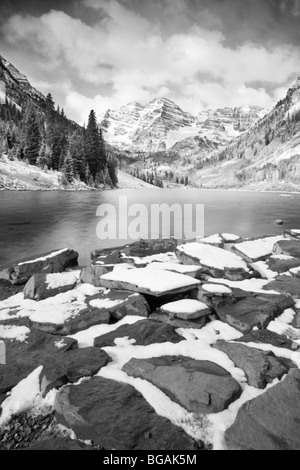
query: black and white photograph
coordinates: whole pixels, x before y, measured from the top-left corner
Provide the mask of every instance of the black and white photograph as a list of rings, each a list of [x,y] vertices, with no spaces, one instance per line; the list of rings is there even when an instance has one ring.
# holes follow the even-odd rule
[[[272,450],[300,450],[300,0],[0,0],[0,450],[97,451],[91,454],[99,466],[204,465],[201,451]]]

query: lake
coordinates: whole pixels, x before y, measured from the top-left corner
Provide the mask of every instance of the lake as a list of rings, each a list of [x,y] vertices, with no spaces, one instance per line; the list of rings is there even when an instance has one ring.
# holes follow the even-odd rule
[[[149,209],[151,204],[204,204],[205,235],[224,232],[237,234],[243,237],[250,237],[262,235],[276,235],[282,233],[284,228],[300,228],[300,195],[295,194],[291,197],[283,197],[278,193],[267,193],[243,191],[223,191],[171,189],[161,190],[152,189],[146,190],[111,190],[102,192],[34,191],[25,192],[5,191],[0,192],[0,265],[25,257],[29,257],[48,251],[66,247],[72,248],[80,252],[79,265],[89,264],[91,251],[96,248],[115,246],[125,244],[130,239],[114,240],[99,240],[96,231],[100,218],[96,214],[97,206],[104,204],[110,204],[118,209],[120,196],[127,196],[129,205],[135,203],[143,204]],[[283,227],[274,224],[275,219],[282,219],[284,223]]]

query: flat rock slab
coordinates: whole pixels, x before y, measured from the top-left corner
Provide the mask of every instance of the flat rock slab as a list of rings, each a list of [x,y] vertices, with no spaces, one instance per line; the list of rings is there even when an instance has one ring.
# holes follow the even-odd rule
[[[181,300],[170,302],[161,306],[160,309],[161,312],[170,316],[184,320],[193,320],[205,316],[209,315],[211,312],[211,308],[206,304],[197,300],[191,299],[181,299]]]
[[[80,378],[94,376],[103,366],[104,368],[111,359],[103,350],[93,347],[87,347],[64,352],[60,354],[56,354],[51,358],[46,358],[43,362],[43,369],[41,373],[41,389],[42,393],[47,394],[51,389],[60,387],[68,383],[76,383]]]
[[[300,240],[280,240],[274,245],[273,252],[277,254],[280,254],[292,256],[296,258],[300,258]]]
[[[4,279],[16,284],[24,284],[35,274],[39,272],[54,273],[61,272],[69,267],[76,266],[79,254],[75,251],[70,249],[62,249],[37,255],[31,259],[24,259],[16,261],[14,263],[0,267],[0,279]]]
[[[5,393],[9,391],[37,367],[50,359],[54,361],[56,357],[63,355],[67,352],[75,350],[78,346],[77,341],[72,338],[62,337],[58,338],[49,334],[38,331],[31,331],[24,342],[16,341],[5,341],[6,345],[6,365],[0,365],[0,394]]]
[[[168,420],[156,414],[154,410],[133,386],[101,377],[94,377],[78,385],[65,386],[58,392],[55,402],[55,407],[57,419],[60,423],[72,429],[75,433],[78,439],[90,440],[95,444],[109,450],[192,450],[196,448],[196,443],[180,428],[174,425]]]
[[[157,322],[165,323],[172,326],[177,329],[177,328],[194,329],[200,329],[205,325],[207,321],[207,317],[203,316],[199,318],[191,320],[183,320],[178,318],[172,317],[166,314],[161,313],[157,313],[153,312],[149,317],[149,320],[153,320]]]
[[[101,293],[87,298],[87,302],[90,307],[109,312],[111,316],[118,320],[123,318],[128,315],[135,316],[135,315],[139,316],[148,317],[150,313],[150,308],[148,302],[142,294],[130,291],[112,289],[107,292]]]
[[[65,437],[54,437],[50,438],[46,438],[38,441],[26,447],[19,450],[34,450],[38,451],[61,450],[73,451],[80,450],[96,450],[92,447],[80,441],[72,439]]]
[[[202,274],[207,274],[217,278],[225,277],[224,278],[237,281],[249,278],[251,273],[247,265],[243,259],[235,254],[217,247],[201,243],[186,243],[188,244],[181,245],[176,248],[176,255],[181,262],[189,265],[194,264],[202,268]]]
[[[62,323],[42,320],[42,318],[40,322],[38,319],[31,321],[32,328],[48,333],[55,335],[71,335],[95,325],[104,324],[109,324],[111,319],[109,311],[107,310],[100,309],[86,305],[78,308],[74,307],[74,314]],[[72,304],[70,304],[70,309],[72,309]]]
[[[277,242],[284,237],[277,236],[275,237],[267,237],[249,240],[233,245],[231,249],[236,253],[244,258],[248,262],[255,262],[260,260],[264,260],[272,254],[274,245]]]
[[[63,273],[54,273],[50,274],[44,273],[37,273],[32,276],[26,284],[24,288],[24,298],[34,300],[42,300],[47,298],[52,297],[72,289],[76,286],[78,280],[76,274],[71,272],[67,272]]]
[[[300,279],[297,277],[289,276],[285,275],[281,275],[264,286],[264,290],[274,290],[279,292],[283,294],[290,294],[293,298],[298,299],[300,298]]]
[[[280,378],[287,373],[289,368],[285,364],[275,357],[275,355],[271,352],[267,352],[244,345],[243,344],[227,342],[222,340],[215,343],[213,347],[227,354],[237,367],[241,369],[245,372],[247,379],[249,385],[261,389],[265,388],[267,384],[272,382],[276,378]]]
[[[174,251],[177,245],[177,241],[174,239],[158,239],[156,240],[140,240],[127,245],[121,247],[117,247],[109,249],[104,249],[94,250],[91,254],[91,258],[94,262],[97,259],[102,259],[106,263],[115,263],[121,261],[114,261],[120,257],[121,253],[127,255],[127,256],[142,257],[163,253]]]
[[[295,351],[300,349],[300,345],[284,336],[268,330],[262,329],[264,330],[255,330],[243,336],[235,341],[243,343],[248,343],[269,344],[276,347],[281,348],[285,348],[290,350]]]
[[[184,292],[191,290],[198,285],[200,281],[185,275],[167,271],[156,271],[146,268],[132,268],[134,269],[122,270],[115,270],[102,276],[101,279],[101,286],[113,289],[120,289],[133,291],[157,297]]]
[[[160,389],[174,401],[182,406],[190,412],[201,413],[216,413],[224,410],[235,400],[241,395],[241,388],[237,381],[223,368],[212,362],[208,361],[202,361],[180,356],[164,356],[159,358],[141,359],[133,358],[123,366],[122,370],[131,376],[141,378],[150,382]]]
[[[194,265],[187,265],[178,263],[170,262],[153,262],[148,265],[148,269],[152,269],[168,271],[174,272],[179,274],[183,274],[197,279],[200,278],[202,272],[201,268],[198,267]]]
[[[215,299],[213,305],[216,312],[219,318],[243,333],[247,333],[255,327],[262,328],[266,328],[270,321],[282,314],[284,310],[288,309],[294,305],[293,299],[289,296],[277,294],[250,294],[246,297],[242,297],[239,299],[232,299],[228,298],[219,300]]]
[[[168,342],[177,343],[183,340],[183,337],[176,333],[175,328],[170,325],[159,322],[146,320],[141,320],[131,324],[126,324],[119,327],[113,331],[95,338],[94,345],[98,347],[115,346],[115,339],[120,338],[128,337],[129,340],[135,340],[134,345],[149,345],[155,343],[161,343]]]
[[[285,379],[271,388],[261,395],[247,402],[241,407],[233,424],[225,433],[225,441],[228,448],[232,450],[300,450],[300,434],[299,430],[300,414],[300,371],[297,369],[291,369]]]

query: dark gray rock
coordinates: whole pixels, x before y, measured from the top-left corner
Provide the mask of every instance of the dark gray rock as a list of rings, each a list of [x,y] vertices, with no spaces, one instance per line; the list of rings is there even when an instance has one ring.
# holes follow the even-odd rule
[[[283,311],[293,306],[294,302],[291,296],[271,294],[255,294],[247,293],[247,296],[236,299],[227,298],[219,300],[216,298],[213,299],[213,306],[219,318],[243,333],[251,331],[253,327],[264,328],[277,316],[281,315]]]
[[[235,400],[241,395],[241,388],[237,381],[224,369],[213,362],[207,361],[195,360],[187,357],[169,356],[157,357],[159,358],[141,359],[133,358],[123,366],[122,370],[131,376],[141,378],[150,382],[159,388],[174,401],[184,407],[190,412],[201,413],[216,413],[224,410]]]
[[[96,287],[100,287],[100,278],[102,275],[107,273],[113,270],[114,266],[113,264],[107,265],[102,265],[98,264],[100,265],[92,265],[85,267],[81,270],[80,279],[82,283],[86,283],[94,285]]]
[[[78,385],[64,386],[57,394],[55,404],[56,415],[59,422],[73,430],[78,439],[91,440],[94,444],[99,445],[108,450],[191,450],[196,448],[196,443],[180,428],[174,425],[167,419],[157,415],[154,410],[134,387],[123,383],[101,377],[94,377]]]
[[[14,295],[15,295],[23,290],[23,285],[19,285],[11,284],[10,280],[0,279],[0,301],[6,300],[8,298]]]
[[[89,347],[63,352],[55,355],[51,358],[46,358],[43,362],[43,369],[41,375],[41,389],[44,394],[46,394],[53,388],[59,388],[64,384],[77,382],[80,378],[94,376],[102,367],[106,366],[111,359],[103,350],[93,347]]]
[[[0,266],[0,279],[4,279],[16,284],[24,284],[35,274],[40,272],[51,273],[61,272],[70,267],[77,265],[78,255],[76,251],[69,249],[63,250],[65,251],[57,250],[37,255],[30,259],[24,259],[16,261],[9,265]]]
[[[225,433],[225,442],[229,449],[236,450],[300,450],[300,434],[299,430],[300,414],[300,371],[297,369],[291,369],[285,379],[280,383],[274,386],[261,395],[247,402],[241,407],[233,424]]]
[[[271,256],[266,262],[268,266],[269,269],[280,274],[288,272],[290,269],[299,267],[300,265],[300,258],[294,258],[286,260],[281,260],[277,258],[275,258]]]
[[[95,338],[94,345],[101,348],[107,346],[115,346],[114,340],[118,338],[128,337],[130,339],[134,339],[136,345],[149,345],[153,343],[162,343],[167,342],[178,343],[184,339],[183,337],[176,333],[175,328],[167,324],[155,321],[141,320],[133,324],[126,324],[119,327],[113,331]]]
[[[134,293],[130,291],[122,290],[116,290],[112,289],[107,292],[94,295],[96,296],[91,296],[87,297],[87,302],[90,307],[93,307],[94,301],[96,301],[95,306],[99,299],[99,310],[107,311],[117,320],[121,319],[128,315],[137,316],[148,317],[150,312],[150,308],[148,303],[143,295],[139,293]],[[101,302],[103,299],[103,308],[100,308]]]
[[[73,289],[77,283],[77,279],[76,276],[69,273],[63,273],[62,277],[68,276],[69,280],[65,285],[61,285],[57,287],[52,287],[48,285],[48,280],[51,279],[51,274],[43,273],[35,273],[29,280],[26,284],[24,288],[24,299],[41,300],[55,296],[61,293],[66,292]]]
[[[88,306],[84,307],[84,305],[81,310],[74,312],[73,316],[68,318],[64,323],[57,323],[35,322],[37,321],[32,322],[32,328],[48,333],[55,335],[70,335],[82,330],[86,329],[92,326],[100,324],[109,324],[111,317],[109,311],[102,309],[94,308]]]
[[[234,341],[245,343],[250,343],[248,342],[256,343],[260,343],[269,344],[279,348],[284,348],[289,349],[293,351],[300,349],[300,345],[296,343],[284,336],[268,330],[263,329],[261,330],[254,330],[238,339]]]
[[[300,298],[300,279],[296,277],[284,275],[281,275],[264,286],[264,290],[274,290],[283,294],[290,294],[293,298],[298,299]]]
[[[275,244],[273,248],[273,252],[277,254],[280,254],[292,256],[296,258],[300,258],[300,240],[294,239],[296,240],[280,240],[276,243]]]
[[[63,337],[59,338],[39,331],[32,331],[26,339],[26,342],[12,341],[6,341],[6,365],[0,365],[0,395],[9,391],[37,367],[50,359],[54,361],[56,357],[69,351],[72,351],[78,347],[77,341],[71,338]],[[58,340],[60,343],[60,347],[57,346]]]
[[[272,382],[276,378],[280,378],[287,373],[289,368],[287,367],[279,361],[271,351],[266,352],[238,343],[230,343],[222,340],[213,345],[213,347],[227,354],[237,367],[241,369],[245,372],[247,379],[249,385],[262,389],[266,387],[267,384]]]

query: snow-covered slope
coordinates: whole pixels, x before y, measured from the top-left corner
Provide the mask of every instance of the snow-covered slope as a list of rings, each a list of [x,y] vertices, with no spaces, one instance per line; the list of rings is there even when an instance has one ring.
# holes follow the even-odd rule
[[[150,153],[169,150],[178,152],[186,149],[190,152],[198,152],[199,142],[204,141],[206,146],[210,149],[218,148],[226,144],[246,130],[260,118],[268,112],[264,109],[254,106],[244,106],[233,109],[229,108],[201,111],[196,117],[184,111],[171,100],[160,97],[153,100],[144,107],[138,103],[134,102],[122,107],[118,110],[109,110],[99,117],[107,141],[121,150],[128,150],[134,152],[143,152]]]
[[[277,103],[275,107],[246,132],[221,151],[216,151],[210,154],[204,161],[200,162],[200,170],[193,175],[193,183],[202,187],[247,187],[252,189],[299,190],[300,174],[300,76],[289,89],[285,98]]]

